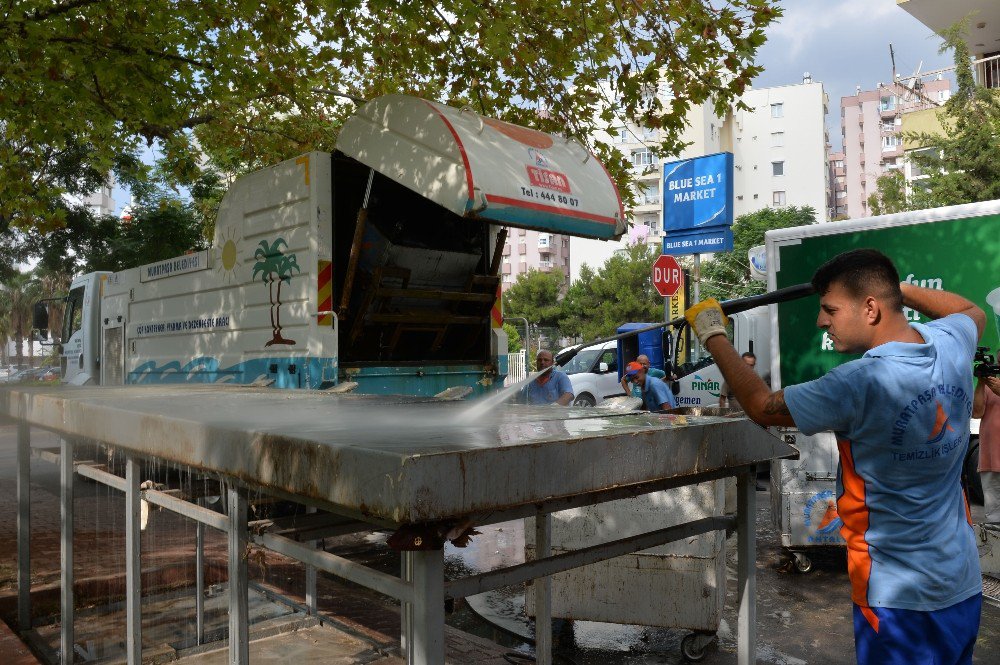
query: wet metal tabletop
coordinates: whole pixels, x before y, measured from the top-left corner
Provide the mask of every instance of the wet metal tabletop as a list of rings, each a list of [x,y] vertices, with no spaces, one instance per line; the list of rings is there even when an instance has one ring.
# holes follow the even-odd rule
[[[282,391],[265,388],[178,385],[162,386],[15,388],[0,390],[0,414],[21,419],[41,428],[241,479],[249,484],[334,505],[377,521],[393,524],[416,523],[497,511],[556,498],[583,495],[670,478],[691,477],[793,454],[792,449],[745,418],[614,412],[597,409],[499,405],[478,415],[470,414],[470,403],[405,397],[337,395],[316,391]]]

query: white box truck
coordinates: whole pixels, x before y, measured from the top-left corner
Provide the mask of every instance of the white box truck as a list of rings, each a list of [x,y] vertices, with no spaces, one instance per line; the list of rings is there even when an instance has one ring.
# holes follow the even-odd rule
[[[1000,307],[987,301],[987,296],[1000,285],[1000,200],[770,231],[766,235],[767,287],[772,290],[808,281],[817,267],[840,252],[871,246],[892,257],[903,281],[959,293],[986,310],[990,320],[980,344],[996,349],[1000,341]],[[792,438],[802,454],[798,460],[782,460],[772,463],[771,476],[772,513],[784,547],[793,551],[797,568],[804,573],[811,569],[808,547],[844,544],[835,505],[838,452],[832,432],[809,437],[791,428],[782,434]],[[774,389],[818,378],[831,368],[855,357],[836,353],[827,335],[815,326],[818,309],[816,297],[770,306],[770,372]],[[907,308],[905,316],[912,321],[926,320],[916,312]],[[978,433],[978,422],[973,420],[973,432]]]
[[[115,273],[89,273],[72,281],[62,335],[62,371],[68,383],[271,382],[281,388],[323,388],[354,381],[360,393],[432,395],[460,385],[484,393],[506,374],[506,344],[500,308],[500,279],[515,263],[502,255],[507,226],[605,239],[621,237],[626,225],[617,189],[598,159],[578,142],[413,97],[392,94],[366,103],[341,128],[335,153],[308,153],[238,179],[221,203],[211,249]]]

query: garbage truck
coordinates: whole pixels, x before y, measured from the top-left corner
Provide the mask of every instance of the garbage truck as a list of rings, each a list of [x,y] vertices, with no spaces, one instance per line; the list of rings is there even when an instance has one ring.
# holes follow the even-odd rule
[[[818,224],[766,232],[766,283],[769,291],[809,280],[817,267],[839,253],[856,248],[874,247],[890,256],[898,268],[901,280],[927,287],[957,292],[986,310],[989,322],[980,344],[995,350],[1000,340],[1000,200],[860,219]],[[774,461],[771,468],[772,515],[783,545],[793,554],[795,567],[802,573],[812,569],[810,547],[844,545],[839,529],[841,523],[836,511],[836,478],[838,455],[834,434],[827,432],[808,437],[791,427],[780,434],[801,451],[799,459]],[[856,357],[836,353],[826,333],[815,326],[818,307],[815,297],[769,306],[770,373],[773,389],[816,379],[834,366]],[[905,309],[906,318],[913,322],[927,321],[916,311]],[[967,455],[967,469],[974,477],[977,455]],[[973,434],[978,432],[978,421],[973,421]]]
[[[365,103],[342,127],[334,153],[311,152],[237,179],[220,204],[211,248],[114,273],[96,272],[74,278],[65,305],[61,358],[62,379],[71,385],[193,382],[266,383],[281,388],[353,388],[362,393],[434,395],[453,387],[479,394],[503,383],[507,349],[500,306],[501,269],[507,226],[603,239],[619,238],[627,226],[616,186],[598,159],[579,142],[411,96],[389,95]],[[43,307],[39,312],[38,328],[47,328]]]

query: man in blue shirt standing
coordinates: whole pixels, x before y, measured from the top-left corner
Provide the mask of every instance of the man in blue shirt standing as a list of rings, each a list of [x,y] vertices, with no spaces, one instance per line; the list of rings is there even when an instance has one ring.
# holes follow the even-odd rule
[[[684,314],[716,362],[748,416],[763,426],[794,426],[807,435],[831,430],[837,438],[840,457],[837,506],[847,547],[849,576],[851,580],[857,662],[861,664],[894,665],[908,663],[970,664],[978,631],[982,599],[982,586],[976,541],[961,480],[972,408],[972,359],[986,323],[984,311],[958,294],[900,283],[897,270],[888,257],[870,248],[843,253],[818,268],[811,282],[820,298],[817,326],[826,331],[837,352],[865,354],[860,358],[840,365],[818,379],[772,392],[752,369],[744,364],[724,333],[726,319],[716,301],[704,301]],[[910,323],[901,309],[908,306],[933,320],[929,324]]]
[[[643,408],[653,412],[676,408],[676,401],[669,387],[663,380],[649,375],[645,366],[637,362],[627,364],[624,375],[625,380],[630,382],[639,387],[641,396],[643,400]]]
[[[643,353],[636,357],[635,362],[641,364],[646,371],[646,376],[662,379],[666,379],[666,372],[657,368],[651,368],[651,364],[648,356]],[[625,392],[633,397],[638,398],[642,398],[642,387],[635,383],[632,383],[630,388],[628,377],[623,375],[621,382],[622,388]]]
[[[554,364],[553,354],[549,350],[541,349],[536,356],[536,369],[540,372],[549,368],[547,372],[541,374],[524,388],[527,403],[532,405],[557,404],[561,406],[568,406],[573,400],[573,389],[569,377]]]

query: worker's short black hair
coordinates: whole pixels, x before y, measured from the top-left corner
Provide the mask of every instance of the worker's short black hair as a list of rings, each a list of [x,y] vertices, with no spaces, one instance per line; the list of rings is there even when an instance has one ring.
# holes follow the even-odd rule
[[[821,296],[827,292],[834,283],[840,284],[853,296],[861,298],[871,295],[881,299],[890,309],[902,310],[902,296],[898,271],[889,257],[875,249],[865,248],[848,251],[838,255],[820,266],[813,275],[811,283],[817,293]]]
[[[752,352],[748,351],[741,354],[741,358],[751,358],[756,359],[756,355]]]

